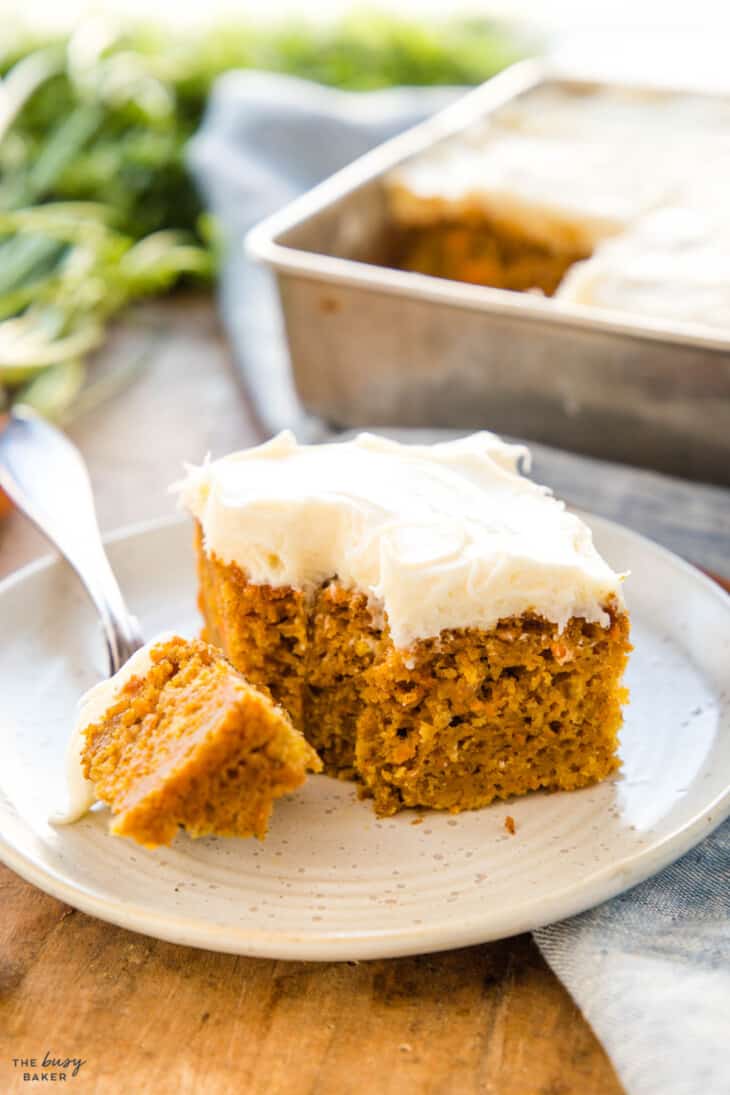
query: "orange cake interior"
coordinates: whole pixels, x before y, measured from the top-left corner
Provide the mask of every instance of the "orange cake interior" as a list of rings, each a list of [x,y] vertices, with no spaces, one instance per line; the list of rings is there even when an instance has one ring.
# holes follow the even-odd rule
[[[307,771],[322,768],[318,757],[283,709],[251,685],[211,646],[199,640],[188,641],[175,637],[152,647],[147,670],[128,679],[101,718],[84,729],[81,759],[84,774],[93,784],[96,797],[110,806],[113,816],[112,833],[127,836],[148,847],[169,844],[180,827],[193,837],[209,834],[264,837],[275,799],[296,789],[304,781]]]
[[[554,294],[567,271],[573,264],[589,257],[590,251],[576,247],[569,249],[552,248],[521,233],[508,230],[487,217],[473,213],[457,217],[438,217],[432,223],[396,226],[388,264],[401,269],[468,283],[515,291],[540,290],[546,297]]]
[[[563,629],[534,613],[502,620],[492,630],[452,629],[401,650],[392,643],[387,618],[376,620],[364,594],[344,588],[334,577],[308,595],[294,588],[251,583],[236,563],[225,564],[205,550],[198,526],[199,605],[204,618],[206,639],[220,647],[236,668],[287,710],[294,724],[318,752],[329,774],[357,780],[381,816],[408,806],[425,806],[460,811],[542,788],[572,790],[603,779],[618,768],[617,740],[627,693],[620,682],[630,648],[628,615],[615,603],[608,603],[609,627],[574,616]]]

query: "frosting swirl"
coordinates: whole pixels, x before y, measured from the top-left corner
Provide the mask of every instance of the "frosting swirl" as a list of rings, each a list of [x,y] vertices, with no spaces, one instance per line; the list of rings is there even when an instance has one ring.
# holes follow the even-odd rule
[[[402,648],[451,628],[493,628],[499,620],[532,611],[563,627],[573,615],[608,625],[607,602],[621,602],[621,577],[612,571],[594,548],[589,528],[542,487],[520,474],[519,463],[529,466],[529,452],[485,432],[437,445],[406,445],[366,433],[349,442],[304,446],[287,430],[263,445],[188,469],[186,478],[176,486],[182,504],[202,524],[205,550],[225,563],[236,563],[254,583],[310,590],[332,577],[369,595],[375,609],[386,612],[393,642]]]

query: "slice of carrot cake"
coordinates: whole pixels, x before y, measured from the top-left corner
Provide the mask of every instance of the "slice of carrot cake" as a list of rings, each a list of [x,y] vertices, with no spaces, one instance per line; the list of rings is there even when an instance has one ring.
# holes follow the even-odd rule
[[[599,557],[586,524],[517,469],[528,453],[487,433],[433,446],[407,445],[365,434],[348,443],[301,447],[287,431],[265,445],[192,469],[179,488],[183,502],[196,519],[201,608],[206,635],[253,684],[267,689],[319,753],[328,773],[357,779],[383,815],[411,805],[463,810],[539,788],[572,789],[603,779],[618,767],[617,738],[626,694],[620,683],[628,652],[629,621],[621,594],[622,579]]]
[[[81,701],[76,730],[69,750],[69,785],[73,807],[65,820],[74,820],[97,799],[109,805],[113,816],[111,831],[150,847],[170,843],[180,827],[193,837],[209,834],[265,837],[274,800],[300,786],[309,770],[321,769],[321,762],[285,712],[265,694],[250,685],[213,647],[199,640],[190,641],[169,634],[141,648],[113,678],[97,685]]]

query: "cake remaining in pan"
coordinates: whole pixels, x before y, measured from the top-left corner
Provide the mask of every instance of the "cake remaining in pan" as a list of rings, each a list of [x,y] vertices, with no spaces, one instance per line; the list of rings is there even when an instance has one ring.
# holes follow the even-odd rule
[[[402,269],[511,290],[536,290],[573,304],[730,328],[730,310],[722,292],[730,262],[730,107],[722,101],[695,95],[604,89],[583,92],[546,86],[527,93],[491,115],[488,121],[433,147],[396,167],[385,178],[390,211],[396,228],[392,259]]]
[[[304,411],[338,427],[488,428],[599,458],[652,468],[676,476],[720,484],[729,482],[730,326],[688,316],[670,302],[683,297],[659,281],[654,297],[668,304],[662,314],[568,299],[566,275],[584,261],[586,240],[594,257],[656,209],[677,208],[680,192],[693,209],[730,211],[730,98],[663,88],[652,89],[572,76],[543,61],[515,64],[438,115],[388,141],[250,230],[247,252],[275,273],[286,328],[292,377]],[[446,213],[442,191],[418,200],[418,214],[397,225],[388,201],[391,184],[417,163],[436,163],[446,150],[489,139],[498,124],[505,137],[552,141],[599,159],[591,146],[608,140],[617,154],[592,176],[583,174],[594,215],[581,217],[583,242],[578,248],[546,246],[544,231],[528,248],[524,228],[556,223],[543,217],[548,201],[576,220],[579,171],[571,158],[552,158],[555,175],[568,183],[549,187],[527,163],[517,181],[524,200],[534,195],[538,219],[520,216],[521,234],[502,216],[500,236],[482,210],[466,223],[458,207]],[[271,369],[256,370],[244,364],[254,401],[272,431],[297,420],[295,408],[271,410]],[[621,169],[628,179],[617,208],[615,178]],[[287,361],[277,371],[282,390],[290,393]],[[584,232],[602,226],[597,243]]]

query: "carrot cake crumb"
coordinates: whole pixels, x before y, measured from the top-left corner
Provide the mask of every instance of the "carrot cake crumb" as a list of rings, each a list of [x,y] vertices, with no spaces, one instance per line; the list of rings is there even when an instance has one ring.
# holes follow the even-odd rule
[[[125,673],[123,683],[103,682],[102,687],[111,700],[96,719],[82,729],[81,762],[85,778],[91,782],[96,798],[110,806],[112,814],[111,833],[130,837],[147,848],[169,844],[181,827],[193,838],[209,834],[265,837],[274,800],[294,790],[304,781],[307,770],[320,770],[321,762],[284,710],[250,684],[210,644],[173,637],[137,652],[139,672]]]
[[[271,695],[318,753],[328,775],[358,781],[360,797],[370,797],[379,817],[407,807],[431,807],[455,813],[537,790],[571,790],[600,781],[619,768],[618,737],[627,692],[620,683],[629,652],[629,620],[621,593],[622,580],[596,552],[588,526],[520,472],[526,451],[485,432],[438,445],[404,445],[368,434],[346,443],[305,446],[286,431],[261,447],[191,469],[181,488],[182,501],[196,519],[200,607],[206,636],[253,685]]]

